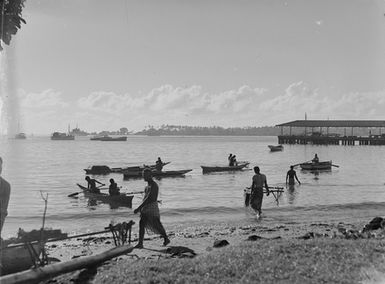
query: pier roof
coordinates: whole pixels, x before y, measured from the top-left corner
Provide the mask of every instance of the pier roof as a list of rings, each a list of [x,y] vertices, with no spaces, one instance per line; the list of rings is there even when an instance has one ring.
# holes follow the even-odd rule
[[[357,128],[362,127],[364,128],[369,127],[385,127],[385,120],[297,120],[293,121],[276,125],[276,126],[293,127],[353,127]]]

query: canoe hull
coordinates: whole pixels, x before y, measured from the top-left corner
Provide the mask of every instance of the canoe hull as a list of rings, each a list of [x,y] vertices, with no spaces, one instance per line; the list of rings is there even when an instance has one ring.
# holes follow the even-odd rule
[[[20,272],[21,271],[26,270],[32,267],[37,259],[40,255],[42,251],[44,244],[36,243],[31,244],[27,244],[22,246],[13,246],[11,245],[6,247],[0,248],[0,275],[4,275],[12,273]],[[31,255],[30,250],[32,253]]]
[[[187,169],[189,170],[183,170],[165,171],[161,171],[161,172],[154,170],[152,172],[152,176],[155,177],[179,177],[183,176],[187,173],[193,170],[191,169]],[[142,171],[126,171],[124,174],[124,179],[137,178],[142,178]]]
[[[332,161],[325,161],[327,162],[311,163],[304,163],[300,164],[301,169],[304,170],[314,171],[315,170],[330,170],[332,166]]]
[[[245,163],[237,166],[201,166],[203,173],[219,172],[232,171],[238,171],[242,170],[246,167],[247,167],[249,163]]]
[[[105,203],[109,204],[115,207],[118,206],[122,206],[131,208],[132,206],[132,200],[134,196],[132,195],[127,195],[123,193],[119,195],[113,196],[108,195],[110,194],[100,193],[100,194],[88,192],[90,191],[85,187],[79,184],[77,184],[83,191],[85,197]]]

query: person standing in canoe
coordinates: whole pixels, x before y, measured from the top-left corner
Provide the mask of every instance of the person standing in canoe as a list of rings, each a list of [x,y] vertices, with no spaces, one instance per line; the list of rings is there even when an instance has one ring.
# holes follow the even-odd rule
[[[113,196],[120,195],[120,191],[119,187],[118,187],[116,182],[112,178],[108,181],[110,181],[109,190],[110,197],[111,196]]]
[[[233,155],[231,159],[231,165],[229,166],[237,166],[237,164],[238,164],[236,159],[236,155]]]
[[[257,165],[254,169],[255,174],[252,179],[251,191],[250,202],[250,206],[255,210],[258,215],[258,216],[262,214],[262,209],[261,211],[263,196],[263,186],[265,186],[267,194],[266,193],[267,197],[270,193],[266,177],[264,174],[260,173],[260,169]]]
[[[100,193],[100,190],[97,186],[96,188],[96,183],[100,184],[101,185],[106,185],[100,182],[95,179],[92,179],[88,176],[86,176],[85,180],[86,180],[88,184],[87,185],[88,190],[92,193]]]
[[[1,157],[0,158],[0,236],[1,238],[1,233],[3,225],[4,225],[5,219],[8,214],[8,210],[7,212],[10,197],[11,185],[1,176],[2,170],[3,161]]]
[[[143,169],[143,179],[147,182],[147,186],[146,186],[143,200],[139,207],[134,210],[134,214],[140,212],[139,231],[139,238],[138,243],[134,248],[143,248],[143,245],[145,230],[146,229],[150,230],[162,236],[164,240],[163,245],[165,246],[170,243],[170,241],[164,228],[160,220],[160,214],[158,204],[158,196],[159,188],[157,184],[152,177],[152,173],[150,169]]]
[[[286,186],[288,183],[290,187],[291,186],[294,186],[295,182],[296,179],[298,183],[301,184],[296,174],[296,171],[294,170],[294,166],[290,166],[290,170],[287,172],[286,179]],[[289,180],[289,183],[288,182]]]
[[[232,157],[233,156],[231,152],[228,157],[228,160],[229,166],[233,166]]]
[[[319,163],[319,159],[317,154],[315,154],[314,158],[312,160],[313,163]]]

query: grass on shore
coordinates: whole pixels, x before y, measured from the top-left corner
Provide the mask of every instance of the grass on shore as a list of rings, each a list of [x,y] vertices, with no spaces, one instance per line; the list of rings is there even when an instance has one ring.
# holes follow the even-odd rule
[[[97,283],[359,283],[366,282],[375,283],[373,277],[382,277],[385,282],[385,241],[376,239],[365,239],[353,240],[320,238],[309,240],[261,240],[253,242],[245,242],[237,246],[229,246],[195,258],[147,260],[120,260],[111,262],[99,268],[94,280]]]

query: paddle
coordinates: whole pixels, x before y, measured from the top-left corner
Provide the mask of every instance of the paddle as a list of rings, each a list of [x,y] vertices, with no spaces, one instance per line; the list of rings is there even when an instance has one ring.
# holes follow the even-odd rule
[[[330,166],[339,167],[338,165],[331,164],[333,165]]]
[[[68,197],[72,197],[76,196],[84,191],[80,191],[82,192],[76,192],[68,195]],[[102,184],[99,186],[95,188],[99,188],[106,185],[104,184]]]

